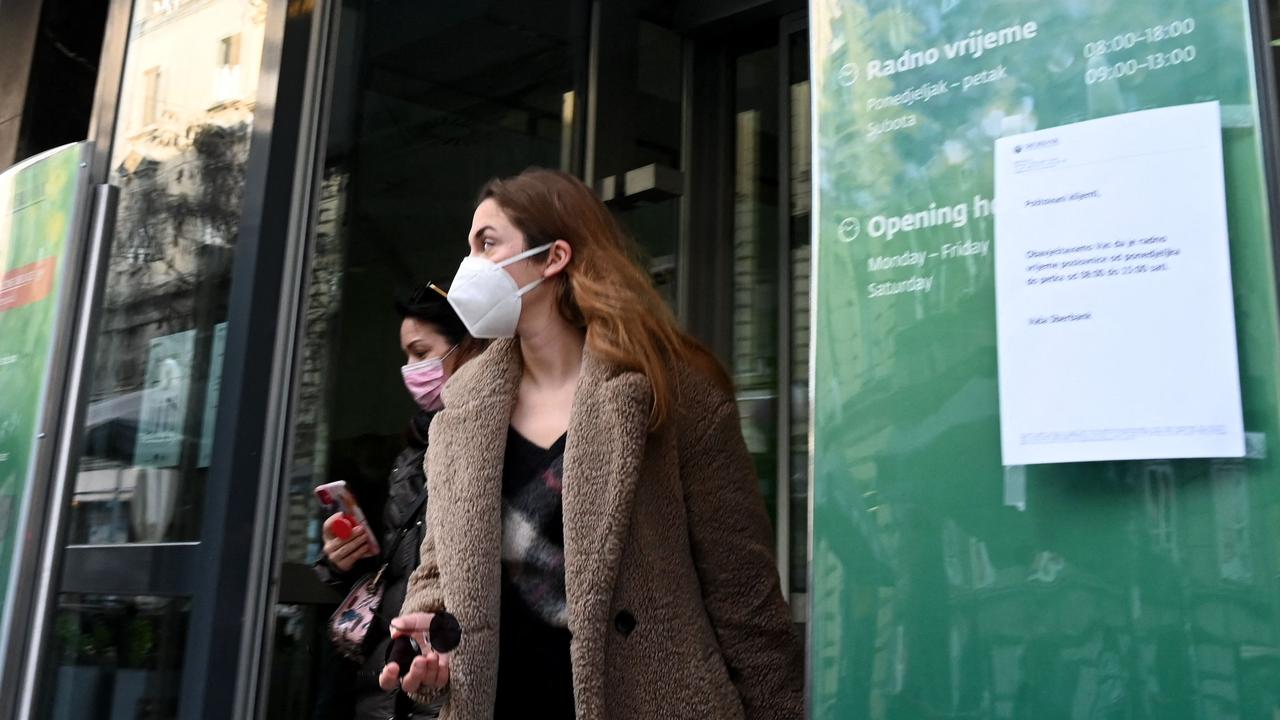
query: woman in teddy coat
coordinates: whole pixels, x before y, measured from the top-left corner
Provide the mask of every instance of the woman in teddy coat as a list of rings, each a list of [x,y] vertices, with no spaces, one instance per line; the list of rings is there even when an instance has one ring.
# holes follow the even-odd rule
[[[431,500],[420,560],[392,634],[416,636],[424,650],[407,669],[389,662],[379,679],[385,688],[400,686],[423,704],[443,699],[443,720],[490,718],[608,718],[789,719],[803,716],[803,656],[780,586],[769,522],[745,444],[728,374],[714,357],[680,329],[609,212],[581,182],[566,173],[535,169],[485,186],[474,217],[469,250],[449,291],[449,301],[475,338],[501,338],[451,378],[444,391],[445,408],[432,424],[427,464]],[[430,650],[425,634],[433,613],[450,612],[462,626],[462,644],[446,655]]]

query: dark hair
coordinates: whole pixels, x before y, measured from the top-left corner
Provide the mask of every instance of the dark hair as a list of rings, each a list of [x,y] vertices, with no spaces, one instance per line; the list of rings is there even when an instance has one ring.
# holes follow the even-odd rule
[[[401,318],[411,317],[434,326],[453,345],[461,344],[470,338],[465,326],[445,297],[433,284],[429,283],[418,288],[406,298],[395,302],[396,311]]]

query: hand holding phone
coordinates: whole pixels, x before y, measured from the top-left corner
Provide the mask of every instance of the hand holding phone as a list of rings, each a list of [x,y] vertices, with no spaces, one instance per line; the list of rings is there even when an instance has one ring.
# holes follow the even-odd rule
[[[326,520],[324,526],[324,551],[330,562],[341,571],[345,572],[358,560],[364,557],[377,557],[382,551],[376,539],[368,528],[367,519],[343,480],[316,487],[315,492],[318,499],[327,506],[334,507],[339,511]]]
[[[324,523],[323,544],[322,551],[331,566],[340,572],[346,573],[361,559],[379,555],[371,549],[369,541],[372,535],[364,526],[356,525],[349,531],[345,538],[341,538],[334,534],[333,529],[334,524],[341,525],[345,520],[345,516],[339,512],[329,517]]]

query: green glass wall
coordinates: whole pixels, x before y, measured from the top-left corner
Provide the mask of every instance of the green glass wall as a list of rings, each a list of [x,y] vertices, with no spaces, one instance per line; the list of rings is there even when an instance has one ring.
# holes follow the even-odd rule
[[[812,718],[1259,719],[1280,717],[1280,497],[1276,290],[1249,4],[1236,0],[814,0],[811,5],[817,198],[814,376],[810,697]],[[866,218],[993,196],[992,145],[999,136],[1131,111],[1210,100],[1221,101],[1235,308],[1249,457],[1242,459],[1122,462],[1001,467],[993,262],[989,255],[936,264],[931,291],[870,298],[868,283],[910,279],[912,268],[871,272],[866,261],[884,247],[864,231]],[[1033,36],[973,55],[888,74],[868,70],[870,62],[896,62],[907,53],[1034,22]],[[971,215],[965,225],[929,228],[899,239],[898,251],[935,251],[942,243],[993,240],[993,218]],[[925,99],[928,83],[948,82],[948,91]]]

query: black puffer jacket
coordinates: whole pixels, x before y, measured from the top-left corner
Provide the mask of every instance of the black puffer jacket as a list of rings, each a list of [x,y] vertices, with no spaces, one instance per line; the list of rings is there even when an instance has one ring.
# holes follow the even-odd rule
[[[388,720],[394,718],[428,719],[436,717],[439,708],[426,708],[415,704],[399,691],[383,692],[376,682],[383,666],[389,639],[389,622],[398,616],[405,594],[408,578],[419,562],[418,552],[423,538],[425,502],[419,507],[414,518],[407,517],[426,489],[423,461],[426,450],[427,431],[434,413],[419,412],[410,424],[406,447],[397,458],[389,479],[387,499],[381,514],[384,531],[380,541],[384,556],[362,560],[345,573],[333,568],[323,556],[314,567],[319,578],[345,595],[358,579],[379,568],[383,562],[389,563],[384,574],[384,593],[377,620],[370,628],[366,640],[363,664],[349,663],[356,720]],[[396,538],[402,531],[406,533],[397,545]],[[394,557],[386,556],[395,545]]]

